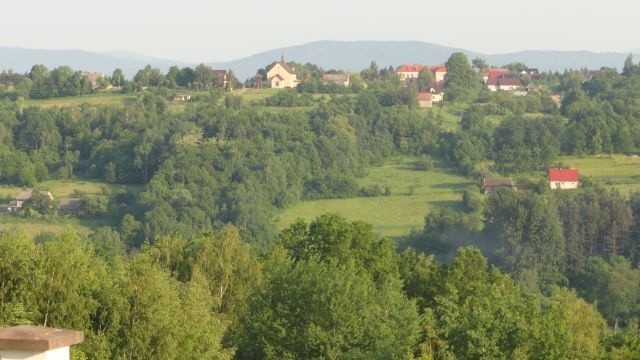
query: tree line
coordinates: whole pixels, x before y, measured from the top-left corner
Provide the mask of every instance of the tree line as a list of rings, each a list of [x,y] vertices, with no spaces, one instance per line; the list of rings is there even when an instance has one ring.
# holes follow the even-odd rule
[[[545,295],[525,290],[494,266],[475,248],[460,248],[450,263],[440,264],[431,256],[411,250],[396,253],[392,240],[375,236],[369,224],[348,221],[335,215],[324,215],[308,223],[299,221],[283,231],[269,251],[258,257],[241,239],[238,229],[232,226],[186,238],[176,235],[158,237],[153,244],[146,244],[136,254],[124,255],[124,249],[106,233],[97,233],[87,238],[71,234],[40,236],[34,243],[19,232],[0,233],[0,325],[35,324],[83,330],[86,340],[72,349],[73,358],[171,359],[187,353],[190,358],[243,359],[268,358],[324,358],[341,357],[369,359],[408,358],[416,359],[455,358],[542,358],[621,359],[636,351],[637,337],[609,333],[599,311],[569,290],[558,288]]]

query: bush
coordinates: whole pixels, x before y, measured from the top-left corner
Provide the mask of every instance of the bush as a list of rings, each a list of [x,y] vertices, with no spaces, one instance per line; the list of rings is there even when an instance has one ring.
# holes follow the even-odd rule
[[[383,191],[381,187],[377,184],[373,185],[365,188],[364,187],[360,189],[360,195],[366,197],[377,197],[383,195]],[[385,189],[390,191],[388,187]],[[385,192],[386,195],[386,190]]]
[[[428,171],[432,168],[434,163],[432,159],[429,155],[423,154],[419,157],[419,158],[414,164],[414,168],[417,170],[424,171]]]

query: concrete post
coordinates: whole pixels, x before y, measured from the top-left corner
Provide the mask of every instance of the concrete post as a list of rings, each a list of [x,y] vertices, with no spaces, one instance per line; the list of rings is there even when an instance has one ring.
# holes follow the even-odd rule
[[[51,328],[32,326],[17,326],[13,327],[0,329],[0,360],[69,360],[70,355],[69,350],[70,345],[81,343],[84,339],[84,334],[79,331],[75,331]]]

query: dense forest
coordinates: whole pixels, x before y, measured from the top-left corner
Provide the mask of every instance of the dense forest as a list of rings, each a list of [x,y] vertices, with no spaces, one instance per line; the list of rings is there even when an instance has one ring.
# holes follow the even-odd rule
[[[304,86],[280,91],[262,100],[249,101],[217,83],[209,67],[173,68],[166,75],[148,66],[128,81],[116,70],[104,83],[137,96],[135,101],[120,105],[88,105],[46,108],[25,105],[24,99],[80,95],[94,92],[80,73],[64,66],[50,71],[38,65],[25,75],[5,71],[0,76],[0,183],[37,188],[45,180],[91,179],[122,186],[115,195],[81,194],[84,217],[110,219],[88,235],[44,232],[32,239],[14,228],[0,231],[0,325],[35,324],[83,330],[87,339],[74,350],[74,359],[173,358],[182,353],[194,358],[279,359],[310,358],[413,358],[417,359],[506,358],[629,359],[640,354],[639,316],[640,312],[640,193],[625,194],[585,176],[579,189],[569,192],[551,192],[542,173],[563,155],[636,154],[640,152],[640,67],[629,57],[621,72],[604,68],[596,72],[570,71],[523,79],[535,85],[525,97],[482,89],[482,61],[454,53],[447,63],[445,100],[462,108],[455,129],[444,125],[443,111],[418,109],[416,95],[420,86],[434,83],[427,73],[409,87],[401,82],[393,69],[379,69],[375,63],[353,77],[350,88],[321,85],[323,70],[311,64],[297,64]],[[425,214],[424,228],[396,240],[376,235],[371,225],[329,214],[279,230],[273,222],[275,213],[300,201],[386,195],[384,188],[360,188],[356,180],[370,168],[400,154],[419,158],[418,168],[429,169],[438,160],[479,184],[486,175],[518,176],[524,179],[517,192],[506,188],[484,195],[478,186],[468,186],[455,208],[442,207]],[[53,217],[53,208],[43,196],[33,196],[19,217]],[[171,105],[176,89],[196,89],[199,94],[179,108]],[[139,195],[128,190],[131,185],[142,186]],[[516,74],[523,64],[508,64]]]

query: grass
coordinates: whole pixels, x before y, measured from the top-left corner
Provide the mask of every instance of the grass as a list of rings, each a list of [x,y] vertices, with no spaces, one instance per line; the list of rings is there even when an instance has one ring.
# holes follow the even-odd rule
[[[273,95],[279,91],[279,89],[263,88],[265,89],[243,89],[234,91],[234,93],[242,96],[245,102],[249,102],[260,101],[265,99]]]
[[[412,169],[415,158],[399,157],[381,166],[370,168],[367,176],[359,180],[359,186],[364,187],[378,185],[383,189],[388,186],[391,191],[391,196],[365,197],[311,201],[302,202],[279,213],[276,222],[279,228],[285,228],[298,218],[309,221],[322,214],[329,212],[340,214],[351,221],[359,220],[371,223],[375,231],[384,236],[398,237],[404,235],[413,229],[421,229],[424,224],[424,218],[427,212],[435,207],[459,207],[463,189],[472,183],[469,180],[440,165],[429,171],[420,171]]]
[[[6,212],[6,206],[4,206],[0,209],[0,230],[4,230],[15,227],[23,231],[30,236],[34,236],[42,232],[54,232],[58,233],[66,231],[71,231],[83,234],[87,234],[101,226],[112,225],[112,220],[108,216],[103,218],[93,219],[83,219],[72,217],[63,217],[55,215],[49,215],[39,219],[31,218],[22,218]],[[143,189],[142,185],[130,185],[114,184],[91,181],[66,181],[54,180],[43,182],[35,186],[40,189],[51,191],[55,199],[58,199],[71,196],[75,190],[91,193],[100,193],[105,189],[110,196],[125,186],[136,198]],[[2,185],[0,188],[0,202],[4,205],[7,205],[10,200],[14,199],[23,188],[14,186]]]
[[[4,231],[15,227],[29,236],[33,237],[43,232],[49,232],[60,233],[69,231],[85,235],[90,233],[99,226],[108,224],[107,221],[98,222],[94,220],[87,220],[68,217],[69,218],[58,217],[54,215],[48,218],[39,219],[23,218],[3,212],[0,216],[0,230]]]
[[[142,191],[143,186],[139,185],[130,185],[114,184],[88,180],[69,181],[57,180],[50,180],[39,183],[34,187],[51,192],[55,198],[62,198],[71,196],[75,190],[90,193],[101,193],[103,188],[107,189],[108,194],[113,194],[123,187],[125,187],[136,196]],[[23,187],[6,185],[0,185],[0,200],[9,200],[14,199],[19,192],[23,190]]]
[[[48,99],[27,99],[23,100],[24,106],[35,106],[44,108],[59,107],[66,107],[79,106],[83,104],[96,105],[126,105],[135,102],[136,98],[135,94],[98,93],[89,95],[69,97],[52,98]]]
[[[577,168],[581,176],[586,176],[607,186],[615,188],[623,194],[627,195],[632,192],[640,192],[640,157],[618,154],[616,155],[598,155],[581,157],[571,156],[560,157],[559,162],[564,166],[568,166]]]

